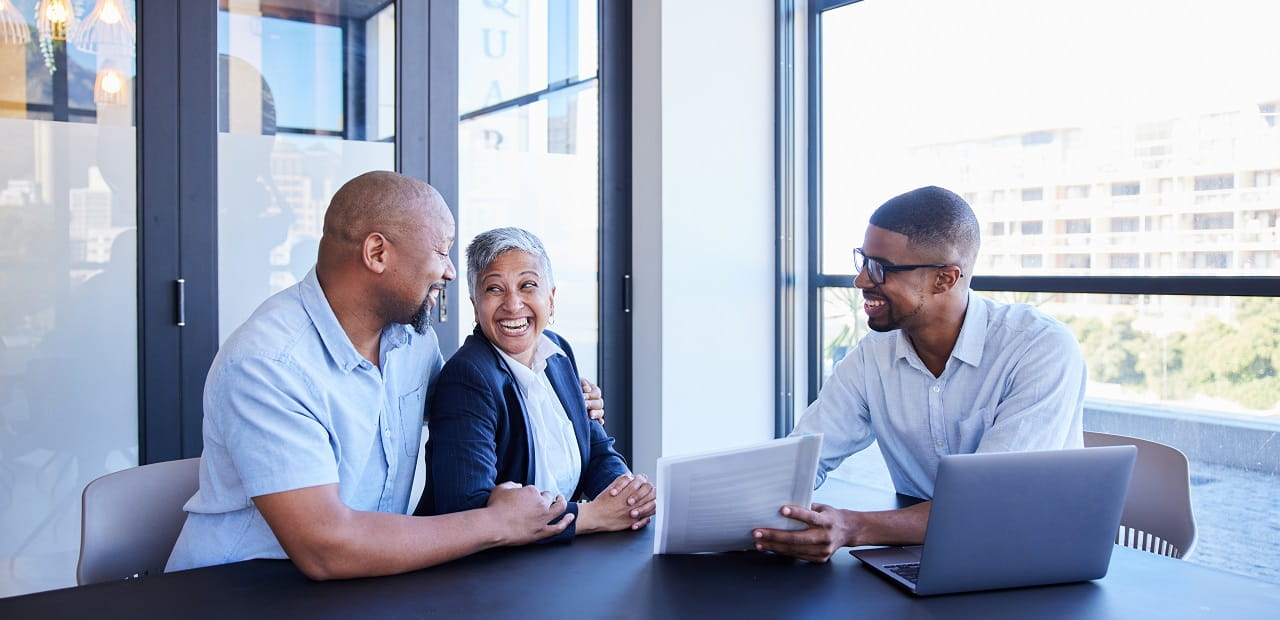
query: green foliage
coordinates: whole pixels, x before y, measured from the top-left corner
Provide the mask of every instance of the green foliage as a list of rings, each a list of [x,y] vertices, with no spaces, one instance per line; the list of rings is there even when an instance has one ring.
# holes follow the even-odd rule
[[[1280,298],[1246,298],[1235,301],[1235,312],[1229,323],[1217,318],[1203,319],[1190,333],[1176,332],[1161,336],[1133,328],[1134,316],[1122,315],[1107,323],[1093,317],[1066,317],[1064,321],[1074,332],[1089,362],[1090,377],[1097,381],[1128,386],[1158,393],[1162,398],[1180,400],[1199,394],[1228,399],[1249,408],[1264,409],[1275,407],[1280,398]],[[1231,316],[1224,310],[1223,319]]]
[[[1095,318],[1073,319],[1067,323],[1074,331],[1089,364],[1090,377],[1098,381],[1125,385],[1144,386],[1147,380],[1146,370],[1151,368],[1151,363],[1142,358],[1150,358],[1151,335],[1133,329],[1134,316],[1122,315],[1107,325]]]

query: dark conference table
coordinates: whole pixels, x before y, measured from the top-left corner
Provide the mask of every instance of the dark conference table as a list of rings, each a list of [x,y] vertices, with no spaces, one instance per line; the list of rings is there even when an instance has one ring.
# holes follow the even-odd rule
[[[492,550],[455,562],[399,576],[329,582],[311,582],[287,561],[261,560],[0,599],[0,618],[125,617],[220,617],[268,616],[342,618],[368,617],[545,618],[572,616],[595,618],[739,617],[756,618],[850,617],[887,618],[1105,618],[1126,619],[1156,617],[1229,619],[1275,617],[1280,609],[1280,586],[1126,548],[1116,547],[1107,577],[1094,582],[920,598],[914,597],[867,569],[843,549],[823,565],[752,552],[674,556],[652,556],[653,527],[640,532],[587,535],[570,544]],[[911,503],[910,498],[830,480],[816,500],[864,509],[883,509]]]

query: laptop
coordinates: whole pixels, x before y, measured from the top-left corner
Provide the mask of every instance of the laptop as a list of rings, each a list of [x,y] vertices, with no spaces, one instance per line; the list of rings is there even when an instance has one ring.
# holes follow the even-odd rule
[[[1106,574],[1137,453],[1135,445],[1044,451],[948,455],[941,458],[924,544],[920,546],[856,549],[850,552],[868,566],[919,596],[1083,581],[1101,578]]]

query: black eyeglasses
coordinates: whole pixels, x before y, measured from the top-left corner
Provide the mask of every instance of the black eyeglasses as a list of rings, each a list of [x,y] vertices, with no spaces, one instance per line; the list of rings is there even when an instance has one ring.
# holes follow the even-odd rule
[[[909,271],[922,268],[941,268],[949,266],[945,264],[920,264],[904,265],[886,264],[880,259],[866,255],[861,248],[856,248],[854,252],[855,273],[859,273],[865,268],[872,283],[877,285],[884,284],[887,273],[892,272]]]

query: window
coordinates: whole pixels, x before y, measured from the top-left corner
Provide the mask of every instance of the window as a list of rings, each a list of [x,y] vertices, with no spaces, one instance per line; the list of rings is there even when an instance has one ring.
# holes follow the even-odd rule
[[[1056,257],[1056,267],[1064,269],[1088,269],[1091,265],[1091,256],[1088,254],[1058,254]]]
[[[1067,234],[1084,234],[1091,232],[1091,221],[1087,219],[1072,219],[1061,222],[1063,232]]]
[[[848,254],[872,209],[891,196],[921,185],[939,185],[980,200],[971,203],[986,232],[994,221],[1009,222],[1006,236],[985,239],[975,267],[974,288],[994,283],[1014,291],[983,291],[996,299],[1033,303],[1072,327],[1090,365],[1085,427],[1122,419],[1133,434],[1176,446],[1190,455],[1201,538],[1195,560],[1280,583],[1280,530],[1249,515],[1254,490],[1280,488],[1280,460],[1264,448],[1280,440],[1280,368],[1268,351],[1280,349],[1280,245],[1275,225],[1274,171],[1280,171],[1275,132],[1277,101],[1267,85],[1280,83],[1280,51],[1265,28],[1240,28],[1240,24],[1280,21],[1280,4],[1234,0],[1184,5],[1179,11],[1117,11],[1107,0],[1035,3],[999,0],[976,13],[971,5],[943,0],[898,0],[891,2],[816,2],[815,53],[819,61],[809,93],[820,114],[812,126],[819,145],[809,156],[820,184],[809,189],[822,230],[809,242],[818,259],[809,278],[824,325],[842,330],[813,329],[810,394],[814,396],[836,351],[847,352],[865,326],[855,291],[847,288]],[[1252,540],[1260,558],[1238,566],[1226,563],[1233,540]],[[1053,50],[1078,49],[1081,39],[1092,42],[1084,52],[1066,59]],[[865,480],[865,469],[833,473]],[[1214,80],[1212,93],[1188,74]],[[948,94],[946,106],[936,103],[940,84]],[[1055,204],[1039,203],[1047,186]],[[1244,463],[1241,455],[1268,455]],[[1019,219],[1011,207],[1028,209]]]
[[[1233,228],[1234,214],[1230,213],[1197,213],[1192,215],[1192,228],[1196,230],[1229,229]]]
[[[1110,190],[1113,197],[1126,196],[1137,196],[1140,192],[1140,184],[1137,182],[1117,182],[1111,184]]]
[[[1198,269],[1227,269],[1230,265],[1230,254],[1223,252],[1193,252],[1191,258],[1191,267]]]
[[[1090,194],[1090,185],[1072,185],[1059,188],[1059,199],[1080,200],[1087,199]]]
[[[1269,102],[1258,104],[1259,113],[1267,127],[1274,128],[1277,124],[1277,120],[1280,119],[1280,105],[1276,102]]]
[[[1234,179],[1232,175],[1227,174],[1225,175],[1217,175],[1197,176],[1194,180],[1194,187],[1195,191],[1215,191],[1232,189],[1234,186]]]
[[[133,46],[103,45],[100,37],[70,35],[67,40],[51,40],[34,27],[35,0],[0,1],[0,177],[0,427],[0,528],[5,532],[0,561],[5,567],[0,583],[0,598],[74,584],[82,492],[88,481],[139,462],[139,214],[135,85],[139,60]],[[138,10],[133,0],[114,3],[121,26],[135,27]]]
[[[523,226],[542,240],[551,260],[556,286],[556,330],[572,344],[581,376],[596,381],[598,376],[599,154],[598,133],[599,97],[596,2],[517,3],[469,2],[460,3],[459,162],[459,244],[466,244],[479,233],[499,226]],[[473,309],[465,298],[453,304],[460,343],[473,329]],[[458,264],[460,292],[466,294],[466,264]]]
[[[993,236],[1001,236],[1005,234],[1005,222],[994,222],[990,224],[989,234]]]
[[[1140,255],[1135,253],[1124,253],[1122,254],[1111,254],[1109,260],[1111,269],[1134,269],[1140,267]]]
[[[226,339],[266,297],[304,278],[315,262],[325,214],[331,196],[347,180],[370,170],[395,170],[395,13],[393,4],[372,12],[358,6],[344,12],[335,4],[313,10],[282,9],[270,2],[225,2],[217,15],[218,75],[218,300],[219,341]]]
[[[1124,217],[1110,218],[1110,231],[1118,233],[1123,232],[1138,232],[1140,218],[1134,216],[1130,217]]]

